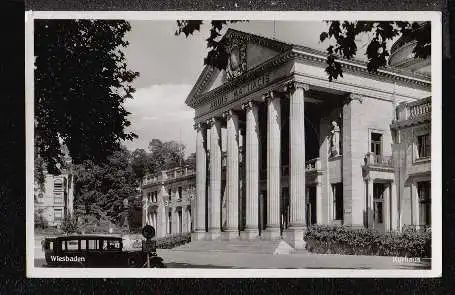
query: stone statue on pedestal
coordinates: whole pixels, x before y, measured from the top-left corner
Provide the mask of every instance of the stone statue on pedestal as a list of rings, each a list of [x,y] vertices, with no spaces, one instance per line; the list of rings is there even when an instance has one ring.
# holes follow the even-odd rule
[[[331,139],[330,144],[330,156],[334,157],[340,154],[340,128],[336,122],[334,121],[332,121],[332,128],[330,132],[331,133],[330,138]]]

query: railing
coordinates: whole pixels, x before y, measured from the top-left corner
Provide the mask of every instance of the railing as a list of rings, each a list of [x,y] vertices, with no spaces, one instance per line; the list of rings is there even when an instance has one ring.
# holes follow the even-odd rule
[[[365,157],[365,162],[366,166],[376,166],[392,168],[393,166],[393,161],[392,156],[377,155],[373,153],[367,153]]]
[[[312,159],[306,162],[305,167],[305,171],[307,172],[311,172],[316,171],[321,169],[320,160],[319,158],[314,158],[316,159]],[[282,165],[281,170],[281,175],[284,176],[289,176],[289,165]]]
[[[194,169],[187,168],[183,168],[179,167],[179,168],[170,169],[170,170],[163,171],[160,173],[155,174],[151,175],[146,175],[143,180],[143,185],[151,184],[156,183],[161,181],[177,179],[178,178],[192,175],[196,174]]]
[[[405,103],[401,104],[397,107],[397,120],[399,121],[403,120],[407,120],[419,117],[426,115],[431,114],[431,97],[427,97],[429,98],[421,99],[421,100],[409,103]]]

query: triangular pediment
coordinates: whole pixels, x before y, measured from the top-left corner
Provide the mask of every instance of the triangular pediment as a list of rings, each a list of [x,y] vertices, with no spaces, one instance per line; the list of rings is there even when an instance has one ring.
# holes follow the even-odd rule
[[[232,29],[228,29],[226,33],[223,37],[228,45],[227,48],[229,55],[228,65],[226,70],[219,70],[207,65],[200,75],[197,81],[186,100],[186,104],[192,107],[198,105],[198,97],[217,88],[230,81],[240,76],[244,73],[260,65],[270,59],[282,53],[291,49],[292,45],[282,42],[252,34],[239,31]]]

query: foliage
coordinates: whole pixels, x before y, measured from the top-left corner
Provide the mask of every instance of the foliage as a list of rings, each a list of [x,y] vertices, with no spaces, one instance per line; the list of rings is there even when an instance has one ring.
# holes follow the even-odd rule
[[[189,167],[189,168],[196,169],[196,153],[191,153],[185,161],[185,165]]]
[[[81,164],[75,166],[75,210],[76,214],[84,219],[87,216],[93,216],[98,220],[107,220],[118,225],[124,214],[123,201],[131,196],[136,194],[136,190],[138,183],[130,164],[130,152],[124,148],[118,151],[114,152],[113,155],[108,157],[108,162],[104,164],[96,164],[90,160],[86,160]]]
[[[170,249],[187,243],[191,242],[191,233],[185,233],[183,234],[176,234],[156,239],[156,248],[161,249]]]
[[[343,226],[335,226],[322,225],[309,227],[304,238],[307,244],[307,250],[311,252],[322,253],[331,253],[353,255],[367,255],[396,256],[417,257],[424,258],[431,257],[431,231],[425,231],[422,232],[418,231],[389,232],[385,233],[370,229],[356,229]]]
[[[35,103],[35,144],[38,153],[46,164],[48,172],[52,174],[59,174],[58,162],[63,165],[61,146],[65,144],[74,163],[79,164],[87,160],[97,164],[105,162],[106,158],[119,148],[121,140],[130,140],[137,136],[132,133],[127,133],[124,129],[131,124],[127,119],[128,113],[121,104],[136,90],[130,84],[139,74],[128,69],[123,51],[128,44],[123,37],[132,28],[128,22],[117,20],[35,20]]]
[[[70,213],[69,213],[67,214],[66,214],[63,221],[61,225],[61,230],[65,233],[73,233],[77,232],[79,228],[78,219]]]
[[[338,57],[352,59],[357,53],[356,37],[363,34],[371,33],[372,37],[367,46],[366,53],[368,60],[367,68],[369,72],[374,72],[387,65],[387,59],[390,54],[386,43],[401,35],[405,43],[415,41],[413,52],[415,58],[426,58],[431,55],[431,22],[426,22],[420,23],[416,22],[392,21],[382,21],[378,22],[366,21],[356,21],[352,22],[346,21],[328,21],[329,27],[328,31],[320,33],[320,41],[323,42],[327,39],[335,39],[335,45],[331,45],[327,47],[327,66],[326,71],[330,81],[339,77],[343,77],[342,69],[340,64],[337,60]]]
[[[141,179],[142,179],[149,170],[151,170],[151,159],[148,153],[143,149],[137,149],[132,152],[132,156],[131,165],[136,178]]]
[[[150,156],[151,162],[150,167],[153,172],[160,172],[158,171],[174,168],[183,165],[184,161],[184,154],[185,146],[173,140],[171,141],[163,142],[158,139],[153,139],[149,144]]]
[[[228,58],[229,56],[226,47],[225,40],[220,38],[222,29],[226,24],[240,22],[237,20],[211,20],[211,27],[209,31],[209,37],[206,39],[209,50],[206,57],[204,59],[204,64],[213,66],[221,70],[227,68]],[[185,34],[186,37],[193,34],[195,30],[199,31],[203,21],[199,20],[177,20],[177,29],[175,33],[176,35]]]
[[[40,209],[35,210],[34,215],[34,224],[36,228],[41,228],[43,229],[47,227],[48,223],[48,222],[43,215],[43,209],[39,208]]]
[[[121,233],[121,231],[120,227],[119,227],[108,220],[104,218],[102,219],[98,219],[93,216],[84,216],[84,218],[82,218],[81,223],[78,231],[84,234],[98,233]]]
[[[387,44],[398,36],[402,36],[404,42],[408,42],[417,41],[413,50],[414,58],[425,58],[431,55],[431,26],[430,22],[419,23],[415,22],[391,21],[383,21],[379,22],[367,21],[356,21],[352,22],[346,21],[328,21],[329,27],[328,31],[320,33],[320,41],[322,42],[328,39],[334,39],[336,44],[327,46],[327,63],[326,72],[330,81],[339,77],[343,77],[343,73],[341,65],[338,60],[339,57],[350,59],[354,58],[357,53],[356,37],[363,34],[371,34],[372,37],[368,44],[366,53],[368,60],[367,67],[369,72],[373,72],[387,65],[387,58],[390,54],[387,48]],[[226,24],[238,21],[227,21],[215,20],[211,22],[210,36],[206,39],[209,50],[207,56],[204,60],[204,64],[212,66],[221,70],[226,68],[228,59],[228,55],[225,47],[224,40],[220,38],[222,29]],[[185,34],[186,38],[195,31],[199,31],[203,22],[198,20],[190,20],[186,21],[177,21],[177,28],[176,35]]]

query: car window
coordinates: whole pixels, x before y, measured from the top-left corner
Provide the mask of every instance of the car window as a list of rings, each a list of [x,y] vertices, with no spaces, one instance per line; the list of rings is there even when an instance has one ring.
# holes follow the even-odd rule
[[[86,250],[87,248],[87,240],[83,240],[85,239],[81,240],[80,239],[81,246],[80,244],[80,249],[82,250]]]
[[[79,241],[77,240],[68,240],[70,241],[66,241],[66,245],[67,245],[66,249],[70,251],[75,251],[79,250]]]
[[[117,240],[103,240],[103,250],[119,250],[120,248],[120,242]]]
[[[97,240],[88,240],[89,244],[88,242],[88,249],[93,250],[97,250],[99,249],[98,244],[99,241]]]

